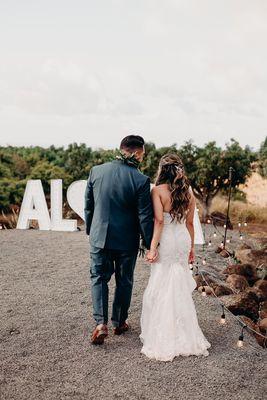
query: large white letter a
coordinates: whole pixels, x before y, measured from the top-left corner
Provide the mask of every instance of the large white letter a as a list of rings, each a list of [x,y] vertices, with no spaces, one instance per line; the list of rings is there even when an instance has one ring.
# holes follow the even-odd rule
[[[29,180],[26,187],[25,191],[18,221],[17,225],[17,229],[28,229],[30,220],[37,220],[39,225],[39,230],[50,230],[51,223],[43,189],[42,185],[41,180]]]

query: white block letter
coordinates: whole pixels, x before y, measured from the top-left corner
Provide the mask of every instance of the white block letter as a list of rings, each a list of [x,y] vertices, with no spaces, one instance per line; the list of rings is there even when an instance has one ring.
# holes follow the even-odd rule
[[[62,179],[52,179],[51,182],[51,230],[58,231],[73,231],[77,230],[77,221],[72,219],[62,219]]]
[[[85,220],[84,215],[84,199],[87,182],[86,180],[79,180],[74,182],[68,187],[67,194],[67,199],[70,206],[83,220]]]
[[[50,230],[50,219],[41,180],[28,180],[25,191],[17,225],[17,229],[28,229],[30,220],[37,220],[39,225],[39,230]]]

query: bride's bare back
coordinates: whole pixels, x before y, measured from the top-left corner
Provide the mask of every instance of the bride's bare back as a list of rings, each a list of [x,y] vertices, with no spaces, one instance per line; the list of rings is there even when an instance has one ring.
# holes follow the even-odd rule
[[[170,212],[171,208],[171,193],[168,184],[160,184],[162,185],[155,186],[153,187],[152,192],[152,198],[155,216],[156,217],[163,218],[163,213],[166,212]],[[195,205],[195,199],[191,187],[189,190],[191,195],[191,199],[189,205],[186,217],[186,222],[188,223],[193,222],[194,213]]]

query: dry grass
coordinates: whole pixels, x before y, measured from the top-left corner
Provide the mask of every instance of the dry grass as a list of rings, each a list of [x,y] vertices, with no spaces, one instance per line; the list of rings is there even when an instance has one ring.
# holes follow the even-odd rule
[[[231,221],[235,222],[240,221],[244,221],[251,222],[259,224],[267,224],[267,207],[262,207],[255,205],[236,200],[232,200],[230,207],[230,217]],[[213,201],[211,209],[211,212],[215,211],[219,211],[226,214],[227,208],[227,198],[221,196],[217,196]]]

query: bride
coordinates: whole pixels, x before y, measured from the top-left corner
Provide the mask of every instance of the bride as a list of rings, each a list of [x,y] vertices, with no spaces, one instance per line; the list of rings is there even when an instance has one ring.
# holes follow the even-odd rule
[[[155,219],[153,237],[150,250],[147,254],[147,259],[151,264],[151,272],[148,284],[144,292],[141,319],[141,331],[140,338],[143,345],[141,352],[150,358],[163,361],[172,361],[175,356],[203,355],[209,356],[208,348],[212,346],[204,336],[199,326],[196,311],[192,297],[192,293],[196,286],[196,283],[187,264],[193,263],[195,259],[194,250],[194,226],[193,222],[195,206],[195,199],[187,177],[186,177],[181,159],[175,154],[167,154],[161,158],[155,186],[152,190],[152,197]]]

